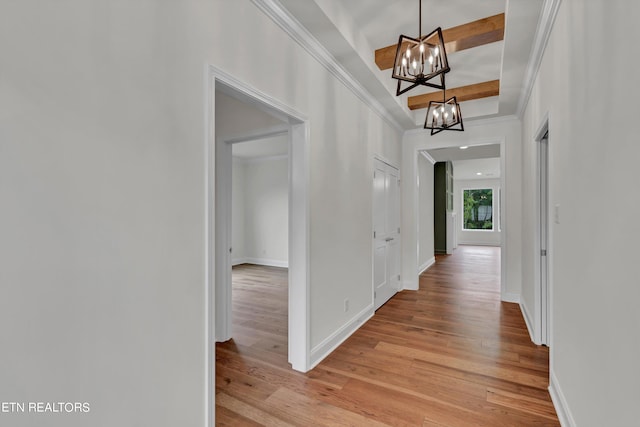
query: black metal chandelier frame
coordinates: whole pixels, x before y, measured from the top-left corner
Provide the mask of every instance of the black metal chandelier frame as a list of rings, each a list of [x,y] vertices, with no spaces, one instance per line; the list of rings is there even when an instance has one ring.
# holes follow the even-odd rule
[[[395,56],[392,77],[398,80],[396,95],[398,96],[420,85],[431,87],[438,89],[444,89],[444,74],[450,71],[441,29],[437,28],[427,35],[422,36],[422,1],[419,0],[419,36],[415,38],[404,35],[400,35]],[[430,81],[440,75],[440,85]],[[402,81],[410,83],[408,87],[402,88]]]

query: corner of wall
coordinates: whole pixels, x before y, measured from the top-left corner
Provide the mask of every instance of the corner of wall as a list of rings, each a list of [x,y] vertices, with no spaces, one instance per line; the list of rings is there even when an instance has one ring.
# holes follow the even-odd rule
[[[537,340],[536,340],[534,331],[533,326],[533,322],[524,302],[520,302],[519,305],[529,333],[531,341],[535,344],[537,345],[541,345],[541,343]]]
[[[572,415],[566,400],[554,372],[552,368],[550,371],[550,384],[548,389],[559,420],[562,427],[575,427],[576,423]]]
[[[311,370],[339,346],[374,315],[374,311],[373,304],[371,304],[355,316],[348,322],[320,343],[311,349],[308,370]]]
[[[435,264],[435,257],[432,257],[423,264],[422,265],[418,267],[418,276],[425,272],[428,269]]]

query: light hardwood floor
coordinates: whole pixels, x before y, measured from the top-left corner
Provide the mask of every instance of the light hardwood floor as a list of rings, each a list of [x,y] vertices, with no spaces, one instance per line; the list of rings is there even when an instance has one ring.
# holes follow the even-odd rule
[[[402,291],[377,311],[376,315],[312,371],[302,374],[291,370],[287,362],[287,269],[245,265],[234,268],[234,340],[216,345],[216,425],[225,426],[321,426],[504,426],[559,425],[548,391],[548,349],[531,343],[518,305],[500,302],[499,268],[499,248],[460,246],[452,256],[437,256],[437,263],[421,276],[419,291]]]

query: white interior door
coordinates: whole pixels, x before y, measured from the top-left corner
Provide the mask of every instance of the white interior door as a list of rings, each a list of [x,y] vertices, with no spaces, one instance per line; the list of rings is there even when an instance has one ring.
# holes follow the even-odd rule
[[[540,271],[540,316],[541,322],[540,326],[541,336],[541,343],[547,345],[549,341],[549,306],[548,283],[548,220],[549,216],[548,201],[548,133],[540,140],[539,147],[539,165],[540,169],[539,173],[540,179],[539,191],[540,203]]]
[[[392,297],[400,288],[400,218],[399,175],[397,169],[377,159],[374,162],[373,193],[373,242],[374,252],[373,256],[374,308],[377,309]]]

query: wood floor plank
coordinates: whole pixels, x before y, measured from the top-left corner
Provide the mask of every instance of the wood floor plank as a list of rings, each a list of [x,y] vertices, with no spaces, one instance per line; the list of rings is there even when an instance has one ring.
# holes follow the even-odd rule
[[[217,425],[286,425],[307,426],[324,425],[375,426],[491,426],[560,425],[548,392],[548,349],[532,344],[518,304],[500,302],[500,248],[460,246],[453,255],[436,255],[436,264],[419,277],[420,290],[400,292],[379,309],[374,316],[314,369],[306,374],[293,371],[287,361],[287,269],[249,265],[233,267],[233,340],[216,344],[216,391]]]

